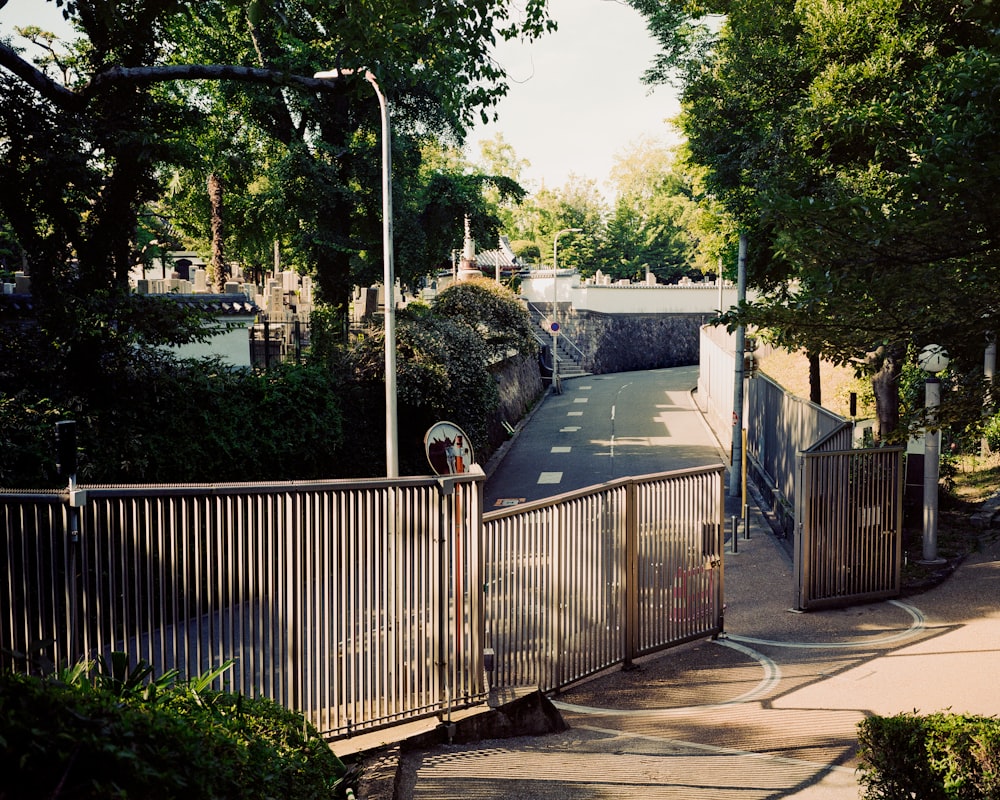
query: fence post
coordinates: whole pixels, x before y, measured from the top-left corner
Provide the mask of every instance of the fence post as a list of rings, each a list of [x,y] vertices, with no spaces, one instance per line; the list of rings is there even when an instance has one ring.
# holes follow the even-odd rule
[[[266,316],[263,321],[264,354],[264,362],[265,370],[269,369],[270,365],[270,329],[269,320]]]
[[[67,653],[67,663],[71,663],[78,658],[81,651],[78,647],[79,631],[79,601],[77,581],[78,558],[80,547],[80,493],[77,487],[77,441],[76,430],[77,424],[75,420],[65,420],[55,423],[55,435],[57,447],[57,471],[60,476],[67,479],[67,493],[69,536],[66,544],[68,558],[67,611],[68,620]]]
[[[449,554],[449,520],[452,510],[451,498],[455,495],[456,489],[454,479],[439,477],[437,480],[439,488],[438,543],[436,550],[437,567],[434,571],[438,577],[436,600],[438,605],[437,632],[438,651],[436,655],[438,670],[438,691],[446,700],[445,724],[451,724],[452,693],[449,677],[448,641],[451,628],[449,620],[450,573],[447,567],[450,561]]]
[[[629,480],[625,487],[624,591],[623,593],[625,618],[624,623],[624,667],[630,667],[634,658],[639,654],[640,637],[638,605],[639,601],[638,570],[639,547],[638,542],[638,488],[635,480]]]
[[[808,512],[807,506],[810,501],[811,487],[807,485],[807,471],[806,458],[803,453],[799,453],[797,459],[798,480],[796,482],[796,494],[794,510],[794,533],[793,568],[796,579],[796,610],[804,610],[806,584],[809,579],[809,571],[806,562],[811,545],[805,540],[809,534],[809,526],[807,522]]]

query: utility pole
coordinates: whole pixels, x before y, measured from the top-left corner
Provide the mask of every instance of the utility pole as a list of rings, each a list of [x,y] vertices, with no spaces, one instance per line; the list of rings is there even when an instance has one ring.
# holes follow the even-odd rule
[[[742,438],[744,395],[745,326],[741,324],[736,330],[733,415],[732,452],[729,480],[729,497],[741,496],[742,478],[743,444]],[[737,295],[737,307],[741,306],[746,298],[746,285],[747,281],[746,270],[747,242],[746,235],[741,233],[739,239]]]

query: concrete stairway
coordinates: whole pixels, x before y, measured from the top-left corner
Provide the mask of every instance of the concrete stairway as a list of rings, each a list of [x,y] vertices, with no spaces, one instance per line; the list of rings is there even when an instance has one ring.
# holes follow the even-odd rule
[[[558,373],[561,378],[572,378],[591,374],[582,368],[581,363],[583,354],[575,344],[561,332],[556,338],[557,345]],[[528,310],[532,320],[536,327],[535,336],[541,346],[550,348],[553,340],[549,328],[549,318],[546,313],[529,303]]]

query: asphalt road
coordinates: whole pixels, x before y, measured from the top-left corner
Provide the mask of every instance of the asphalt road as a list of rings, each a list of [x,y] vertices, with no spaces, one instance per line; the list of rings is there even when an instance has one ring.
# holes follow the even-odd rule
[[[505,458],[485,485],[485,510],[545,498],[622,477],[719,464],[722,460],[719,445],[692,401],[691,393],[697,383],[698,367],[677,368],[583,377],[564,381],[562,395],[548,394],[525,427],[521,429]]]

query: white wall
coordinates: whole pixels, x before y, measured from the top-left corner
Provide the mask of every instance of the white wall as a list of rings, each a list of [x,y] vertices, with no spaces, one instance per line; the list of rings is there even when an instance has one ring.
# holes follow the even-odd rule
[[[714,314],[720,307],[720,288],[713,284],[696,284],[674,285],[638,283],[628,284],[598,284],[591,282],[583,283],[577,270],[558,270],[556,291],[558,302],[571,304],[574,309],[611,314]],[[534,270],[522,278],[520,296],[532,303],[551,303],[553,298],[553,270]],[[736,302],[736,287],[727,283],[721,290],[722,307],[727,309]]]
[[[249,328],[253,323],[253,317],[228,317],[214,328],[215,332],[212,338],[203,343],[196,342],[179,345],[169,348],[181,358],[199,358],[207,356],[218,356],[225,362],[234,366],[251,367],[249,336]]]

